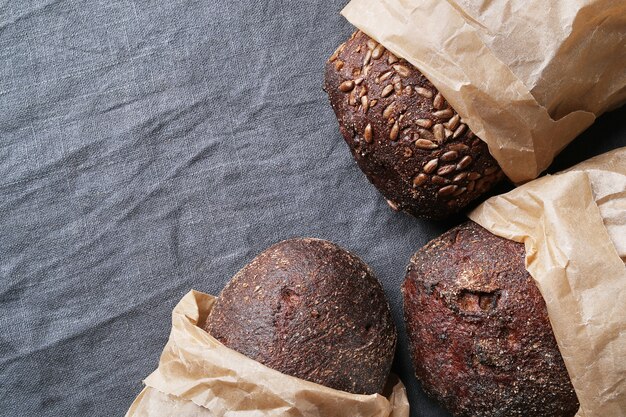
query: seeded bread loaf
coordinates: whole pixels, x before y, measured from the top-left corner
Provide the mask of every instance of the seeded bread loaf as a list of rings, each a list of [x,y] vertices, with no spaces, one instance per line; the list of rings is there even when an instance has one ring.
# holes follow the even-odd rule
[[[424,390],[441,403],[456,417],[573,417],[577,412],[578,402],[551,329],[544,300],[524,266],[524,245],[494,235],[472,221],[454,228],[426,245],[412,257],[403,286],[405,321],[416,374]]]
[[[228,347],[280,372],[336,389],[358,394],[380,393],[387,379],[393,359],[396,341],[396,331],[383,289],[368,266],[357,257],[334,244],[323,240],[302,238],[283,241],[267,249],[237,273],[222,291],[204,327],[206,331]]]
[[[497,163],[490,154],[485,143],[475,136],[432,84],[410,63],[397,57],[362,32],[356,31],[348,41],[339,47],[326,64],[324,88],[327,92],[338,121],[341,132],[360,168],[383,195],[394,210],[402,210],[419,217],[442,218],[458,211],[487,191],[504,176]]]

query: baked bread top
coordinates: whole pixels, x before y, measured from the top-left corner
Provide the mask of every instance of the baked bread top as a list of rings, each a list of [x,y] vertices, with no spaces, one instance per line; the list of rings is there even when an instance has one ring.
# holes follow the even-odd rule
[[[403,287],[405,323],[416,374],[424,390],[440,402],[456,416],[478,416],[573,417],[578,409],[578,402],[552,332],[544,300],[524,265],[525,250],[524,245],[494,235],[470,220],[433,240],[415,253],[410,262]]]
[[[384,291],[368,266],[356,256],[328,241],[304,238],[287,240],[274,245],[263,252],[236,274],[220,294],[204,328],[223,344],[265,365],[283,373],[336,389],[358,394],[381,393],[387,379],[393,358],[396,341],[396,331]]]
[[[488,190],[504,176],[497,163],[490,154],[486,144],[472,133],[460,116],[423,74],[405,60],[397,57],[362,32],[356,31],[348,41],[340,46],[326,64],[324,88],[327,92],[342,134],[360,168],[383,195],[394,210],[405,211],[418,217],[443,218],[457,212]]]

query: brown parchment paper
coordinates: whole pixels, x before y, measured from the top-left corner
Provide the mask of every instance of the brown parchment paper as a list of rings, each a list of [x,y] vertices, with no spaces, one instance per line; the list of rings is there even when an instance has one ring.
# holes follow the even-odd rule
[[[511,180],[518,183],[533,179],[548,166],[556,154],[606,110],[617,107],[626,101],[626,0],[352,0],[341,12],[349,21],[397,55],[406,59],[426,75],[475,133],[488,144],[490,151]]]
[[[317,417],[333,416],[340,417],[409,417],[409,406],[405,388],[400,380],[392,375],[388,382],[387,395],[357,395],[329,388],[275,371],[224,346],[199,327],[197,323],[203,323],[213,306],[215,297],[193,290],[182,298],[172,312],[172,328],[169,339],[162,353],[158,367],[144,382],[147,387],[137,396],[125,417],[169,417],[173,416],[190,417],[276,417],[280,416]]]
[[[579,417],[593,417],[626,416],[626,265],[626,148],[621,148],[582,163],[567,171],[530,182],[506,194],[491,198],[474,210],[469,217],[496,235],[524,243],[526,250],[526,268],[535,280],[545,300],[553,331],[580,403]]]

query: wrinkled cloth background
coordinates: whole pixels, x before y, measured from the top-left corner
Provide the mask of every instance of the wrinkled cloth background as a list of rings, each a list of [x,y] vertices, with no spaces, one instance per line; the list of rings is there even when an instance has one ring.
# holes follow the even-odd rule
[[[347,1],[306,2],[266,1],[121,0],[101,2],[73,0],[0,0],[0,416],[122,416],[142,387],[141,380],[155,368],[170,330],[170,312],[179,299],[192,288],[217,295],[232,275],[268,245],[293,236],[312,236],[332,240],[359,255],[372,266],[387,291],[401,335],[394,369],[408,386],[413,416],[448,416],[438,406],[426,398],[412,374],[402,322],[400,286],[408,260],[415,250],[464,218],[438,224],[393,213],[353,163],[321,86],[324,61],[353,30],[338,13]],[[611,149],[626,145],[626,108],[604,115],[556,159],[552,172]]]

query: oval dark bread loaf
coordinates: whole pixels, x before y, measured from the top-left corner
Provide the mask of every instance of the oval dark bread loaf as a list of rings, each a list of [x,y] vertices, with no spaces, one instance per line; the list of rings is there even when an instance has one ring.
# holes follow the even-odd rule
[[[524,266],[524,245],[494,235],[474,222],[469,221],[432,240],[412,257],[403,286],[405,321],[416,374],[424,390],[441,403],[456,417],[572,417],[578,411],[578,402],[553,334],[543,298]]]
[[[363,33],[357,30],[348,41],[340,46],[326,64],[324,86],[339,123],[340,130],[359,167],[383,195],[393,209],[407,212],[415,216],[429,218],[443,218],[457,212],[491,188],[504,177],[502,170],[489,152],[486,144],[474,135],[456,112],[424,75],[404,59],[400,59]]]
[[[328,241],[306,238],[282,241],[268,248],[237,273],[222,291],[204,326],[205,330],[226,346],[280,372],[332,388],[357,394],[374,394],[383,391],[393,359],[396,341],[396,332],[389,306],[382,287],[368,266],[356,256]]]

